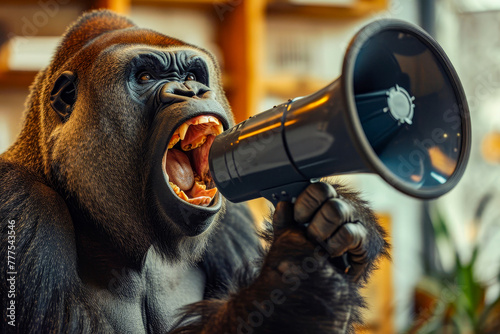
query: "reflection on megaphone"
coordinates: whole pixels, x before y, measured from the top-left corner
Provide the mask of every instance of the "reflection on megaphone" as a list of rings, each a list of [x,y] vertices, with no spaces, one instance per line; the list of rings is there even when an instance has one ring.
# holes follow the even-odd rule
[[[342,76],[321,90],[303,98],[297,98],[258,114],[226,131],[216,138],[210,150],[209,163],[212,176],[221,193],[231,201],[237,202],[264,196],[274,202],[293,199],[310,182],[325,176],[359,172],[376,173],[396,189],[414,197],[428,199],[440,196],[452,189],[460,179],[467,163],[470,149],[470,117],[464,93],[457,75],[441,47],[426,33],[416,26],[397,20],[378,20],[363,28],[352,40],[344,59]]]

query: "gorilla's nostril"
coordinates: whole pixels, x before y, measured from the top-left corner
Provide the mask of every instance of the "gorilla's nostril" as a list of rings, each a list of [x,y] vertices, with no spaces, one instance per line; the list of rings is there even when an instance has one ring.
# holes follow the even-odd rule
[[[207,98],[207,93],[211,92],[209,88],[204,85],[200,83],[192,82],[187,82],[183,83],[175,81],[165,83],[160,89],[159,95],[161,103],[165,104],[169,104],[186,101],[187,99],[196,98]]]
[[[187,100],[188,97],[180,95],[174,93],[170,93],[162,91],[159,95],[160,101],[163,104],[170,105],[170,104],[182,102]]]
[[[173,93],[177,95],[185,96],[188,97],[192,97],[197,95],[196,92],[189,88],[189,87],[185,85],[181,88],[175,88]]]

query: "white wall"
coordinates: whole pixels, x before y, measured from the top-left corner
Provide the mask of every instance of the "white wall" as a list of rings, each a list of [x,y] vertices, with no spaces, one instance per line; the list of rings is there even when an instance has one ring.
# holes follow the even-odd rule
[[[24,110],[24,102],[28,93],[28,89],[22,90],[0,91],[0,152],[4,152],[14,141],[20,131],[22,122],[22,117]]]

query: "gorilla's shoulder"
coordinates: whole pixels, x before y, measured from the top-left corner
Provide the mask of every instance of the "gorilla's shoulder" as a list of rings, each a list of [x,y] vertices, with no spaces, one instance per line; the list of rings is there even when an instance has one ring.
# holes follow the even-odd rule
[[[237,277],[240,273],[245,272],[250,273],[254,271],[247,268],[257,267],[263,255],[262,244],[257,232],[257,226],[255,221],[251,212],[246,204],[236,204],[227,202],[226,209],[222,219],[218,225],[217,230],[213,235],[203,261],[202,266],[207,275],[207,293],[208,297],[222,293],[226,293],[236,279],[245,279],[241,277]]]
[[[30,223],[34,223],[47,218],[48,223],[53,223],[57,225],[71,225],[61,223],[71,219],[66,205],[63,199],[57,192],[47,185],[43,179],[37,176],[21,165],[0,158],[0,183],[2,191],[0,193],[0,212],[2,217],[17,217],[20,221],[20,226],[25,226]]]
[[[77,261],[74,232],[69,212],[64,201],[59,194],[22,166],[5,160],[0,157],[0,235],[0,243],[7,246],[0,248],[0,267],[12,269],[0,271],[0,279],[3,283],[14,274],[15,284],[16,315],[23,320],[17,323],[19,332],[91,332],[99,322],[92,324],[83,319],[90,319],[94,316],[84,296],[81,282],[78,277],[76,265]],[[8,300],[4,293],[1,298],[3,306]],[[6,322],[0,326],[0,333],[4,328]]]
[[[50,280],[42,277],[49,272],[54,276],[64,276],[72,272],[76,275],[76,253],[74,241],[74,233],[69,212],[65,203],[58,193],[49,187],[23,167],[0,158],[0,215],[1,233],[0,237],[3,245],[7,244],[8,235],[14,236],[9,239],[14,241],[17,269],[20,279],[19,285],[22,289],[22,277],[35,281],[40,279],[40,283],[51,285]],[[0,261],[6,261],[7,256],[0,256]],[[6,247],[2,247],[2,252],[6,252]],[[14,230],[9,235],[8,229]],[[46,291],[41,286],[39,291]],[[69,277],[56,277],[60,279]],[[36,285],[26,285],[31,287]]]

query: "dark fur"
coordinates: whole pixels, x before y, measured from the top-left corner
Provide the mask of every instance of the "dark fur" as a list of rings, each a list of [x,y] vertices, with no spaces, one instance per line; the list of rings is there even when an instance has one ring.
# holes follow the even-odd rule
[[[367,205],[345,187],[336,186],[337,191],[356,211],[368,230],[368,265],[360,283],[356,283],[324,257],[317,257],[315,270],[304,272],[300,267],[319,251],[316,245],[305,238],[302,230],[296,227],[263,234],[271,246],[264,249],[247,206],[226,203],[220,212],[208,218],[207,231],[191,237],[185,236],[176,221],[180,219],[174,212],[179,202],[174,200],[165,217],[155,209],[148,180],[152,133],[157,128],[154,112],[145,112],[143,104],[134,103],[124,87],[125,74],[118,61],[115,65],[106,52],[136,44],[164,47],[181,46],[197,52],[209,63],[210,89],[216,93],[215,102],[227,113],[228,125],[233,124],[229,107],[222,88],[218,66],[212,56],[205,51],[152,31],[138,28],[126,19],[106,11],[97,11],[85,15],[68,30],[50,65],[37,76],[28,99],[24,127],[16,143],[0,157],[0,241],[2,332],[9,330],[21,333],[96,333],[113,332],[113,322],[103,316],[103,309],[95,301],[96,291],[110,290],[113,296],[127,296],[127,279],[141,274],[147,251],[153,246],[166,263],[198,266],[205,274],[204,300],[188,306],[175,333],[234,333],[240,329],[257,333],[327,333],[352,331],[352,324],[360,320],[358,310],[363,304],[357,289],[367,279],[375,261],[387,248],[383,232]],[[61,73],[70,70],[77,75],[77,99],[71,114],[66,120],[50,108],[49,97],[54,83]],[[6,310],[8,302],[6,280],[8,223],[15,220],[16,251],[16,327],[7,326]],[[152,332],[163,325],[148,313],[157,311],[147,308],[143,310],[144,332]],[[118,278],[119,290],[112,290],[110,284],[125,267],[127,272]],[[272,310],[259,307],[271,300]],[[183,110],[172,109],[172,115]]]

